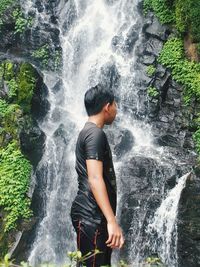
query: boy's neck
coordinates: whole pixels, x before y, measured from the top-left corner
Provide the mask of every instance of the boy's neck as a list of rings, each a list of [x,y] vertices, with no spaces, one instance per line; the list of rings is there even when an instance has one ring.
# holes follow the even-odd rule
[[[104,120],[103,116],[100,115],[102,114],[98,114],[96,115],[90,116],[88,119],[88,121],[96,124],[98,126],[96,127],[103,128],[104,126]]]

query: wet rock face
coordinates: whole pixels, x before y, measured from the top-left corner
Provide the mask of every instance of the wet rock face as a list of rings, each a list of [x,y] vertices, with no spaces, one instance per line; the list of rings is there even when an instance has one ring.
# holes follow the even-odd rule
[[[42,131],[38,126],[36,121],[34,120],[32,120],[29,125],[29,123],[24,124],[24,125],[20,133],[20,143],[22,152],[26,155],[31,162],[33,166],[37,166],[37,165],[41,158],[43,153],[44,145],[44,144],[46,137],[44,133]]]
[[[35,36],[36,34],[46,38],[32,37],[30,29],[27,29],[21,34],[15,32],[15,21],[13,15],[13,11],[19,7],[17,3],[6,10],[1,17],[3,23],[0,30],[0,61],[8,60],[14,66],[11,70],[15,73],[14,77],[17,77],[21,65],[25,64],[29,64],[34,73],[34,77],[32,77],[36,82],[30,106],[30,110],[25,112],[20,119],[19,132],[19,139],[22,153],[29,159],[34,168],[36,167],[42,156],[46,137],[44,133],[39,127],[38,122],[43,120],[49,109],[49,104],[47,100],[48,92],[46,85],[44,83],[42,74],[35,68],[31,54],[34,50],[48,41],[50,44],[50,38],[54,38],[58,45],[58,39],[59,31],[51,28],[51,26],[46,25],[45,32],[51,32],[51,34],[46,33],[46,34],[42,36],[39,29],[35,30]],[[18,256],[20,258],[31,239],[33,239],[34,231],[33,231],[36,220],[35,216],[25,226],[24,222],[19,222],[17,231],[13,231],[7,237],[4,233],[0,238],[0,250],[4,248],[7,252],[8,247],[4,246],[3,240],[7,240],[9,247],[13,244],[10,252],[13,253],[14,257]],[[0,98],[7,100],[9,91],[8,85],[4,82],[0,81]],[[13,139],[7,133],[5,142],[6,144]],[[54,4],[52,0],[50,4]],[[23,72],[22,75],[27,76]],[[32,198],[32,193],[29,197]],[[53,20],[53,14],[52,16],[52,22]],[[2,212],[0,216],[3,216]]]
[[[171,30],[166,26],[161,25],[152,13],[150,13],[144,18],[142,31],[143,35],[142,43],[136,47],[137,60],[136,67],[135,85],[140,88],[138,94],[142,96],[147,93],[147,98],[142,102],[143,107],[140,111],[139,115],[148,117],[148,121],[152,126],[155,137],[155,143],[160,146],[185,147],[187,144],[192,150],[194,147],[190,134],[187,130],[191,119],[189,110],[184,105],[182,97],[182,92],[183,88],[172,79],[170,71],[158,63],[158,57],[162,49],[164,43],[169,36]],[[155,69],[152,73],[148,73],[149,68]],[[153,91],[154,94],[148,91],[149,89]]]
[[[178,242],[179,264],[179,266],[184,267],[192,266],[196,267],[200,266],[200,198],[199,194],[200,190],[200,167],[192,177],[192,179],[188,180],[187,183],[186,188],[183,190],[180,202],[179,214],[178,219],[178,231],[179,235]]]
[[[128,151],[124,154],[127,158],[126,166],[123,167],[120,173],[120,178],[121,188],[127,188],[131,189],[123,193],[119,204],[121,208],[121,224],[126,234],[126,240],[128,244],[132,244],[131,248],[127,245],[121,253],[122,257],[135,251],[135,257],[139,251],[145,254],[145,250],[142,246],[145,239],[145,227],[156,208],[160,206],[162,197],[160,190],[164,184],[164,193],[173,188],[176,184],[176,179],[191,170],[191,166],[196,166],[196,155],[194,151],[194,144],[192,138],[192,132],[188,131],[191,118],[191,112],[184,105],[182,97],[183,88],[172,79],[170,71],[158,63],[158,57],[161,50],[170,33],[170,29],[160,24],[153,14],[150,13],[144,20],[144,25],[142,30],[143,36],[142,43],[136,46],[137,61],[135,67],[136,73],[134,82],[136,87],[139,88],[138,93],[143,96],[147,94],[147,98],[143,104],[144,106],[137,115],[146,117],[148,122],[151,124],[154,135],[154,144],[163,148],[170,162],[170,166],[159,166],[158,162],[144,157],[135,157],[130,159],[127,155]],[[178,228],[179,236],[178,247],[179,267],[195,267],[199,266],[200,244],[199,232],[200,218],[199,212],[200,202],[199,196],[200,186],[199,176],[197,174],[194,181],[189,181],[182,195],[180,204]],[[114,151],[116,155],[122,150],[119,143],[123,143],[123,139],[118,138],[117,144]],[[157,97],[146,93],[148,87],[155,88],[158,93]],[[150,75],[147,70],[149,66],[155,67],[155,72]],[[137,231],[142,221],[144,226],[143,230],[139,233]],[[121,40],[116,38],[114,44],[119,44]],[[181,164],[176,164],[176,159],[181,160]],[[194,111],[196,106],[191,106]]]

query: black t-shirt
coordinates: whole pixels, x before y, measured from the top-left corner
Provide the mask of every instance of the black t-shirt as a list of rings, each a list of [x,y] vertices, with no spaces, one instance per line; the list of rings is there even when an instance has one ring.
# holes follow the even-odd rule
[[[86,122],[85,126],[81,131],[78,138],[76,146],[76,169],[78,176],[78,192],[76,197],[72,205],[71,211],[71,215],[72,219],[78,219],[82,218],[94,223],[100,224],[102,222],[106,220],[102,212],[97,204],[89,185],[88,178],[86,163],[86,159],[94,159],[99,160],[103,162],[103,177],[107,190],[111,206],[115,215],[116,211],[116,180],[112,158],[110,147],[108,143],[106,135],[102,129],[97,127],[94,123],[90,122]]]

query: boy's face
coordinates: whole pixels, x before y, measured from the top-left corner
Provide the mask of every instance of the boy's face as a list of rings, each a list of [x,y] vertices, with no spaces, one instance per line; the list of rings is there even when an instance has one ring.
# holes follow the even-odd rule
[[[105,124],[111,124],[114,120],[116,116],[117,112],[117,106],[115,101],[114,100],[112,104],[108,103],[106,106],[106,113],[105,120]]]

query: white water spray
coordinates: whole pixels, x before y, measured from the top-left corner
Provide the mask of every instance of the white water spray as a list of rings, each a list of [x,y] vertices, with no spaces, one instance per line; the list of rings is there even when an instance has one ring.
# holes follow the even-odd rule
[[[76,193],[77,184],[77,178],[74,167],[74,154],[76,138],[86,119],[83,103],[84,92],[90,87],[102,81],[108,86],[112,86],[119,98],[119,105],[118,118],[112,130],[119,133],[122,128],[128,130],[134,138],[134,147],[120,160],[114,163],[117,167],[118,189],[118,201],[132,188],[121,186],[120,178],[128,159],[136,156],[151,159],[156,162],[153,176],[156,176],[164,153],[153,145],[153,136],[150,125],[141,120],[135,119],[135,114],[139,114],[143,104],[138,94],[139,89],[135,84],[135,72],[134,68],[136,61],[135,47],[139,45],[141,34],[141,18],[136,7],[141,0],[67,0],[60,0],[58,4],[60,39],[63,58],[63,68],[60,74],[49,72],[44,72],[44,79],[49,91],[50,110],[43,122],[39,125],[47,137],[45,147],[45,153],[37,168],[38,178],[44,181],[43,196],[44,200],[44,216],[38,226],[35,238],[29,258],[29,263],[34,266],[43,261],[61,263],[66,262],[66,252],[75,249],[75,237],[70,220],[69,213],[71,203]],[[35,5],[35,0],[22,1],[27,14],[32,8],[36,13],[33,27],[49,21],[49,15],[44,11],[39,13]],[[136,209],[144,214],[140,216],[137,223],[132,217],[133,239],[135,238],[135,228],[139,240],[142,231],[143,223],[148,210],[148,198],[142,210],[140,210],[140,202]],[[136,25],[138,37],[133,47],[129,47],[127,42],[129,31]],[[159,189],[157,179],[153,187],[156,193],[163,192],[163,188]],[[159,231],[161,240],[167,239],[161,227]],[[58,90],[53,90],[59,80],[63,81]],[[132,261],[135,257],[135,250],[128,255]],[[155,216],[161,218],[164,222],[165,214]],[[127,182],[135,177],[127,177]],[[135,248],[137,244],[133,243],[131,247]],[[119,217],[122,208],[118,211]],[[113,44],[113,40],[117,40],[115,44]]]
[[[148,225],[147,230],[149,237],[154,235],[154,240],[149,241],[149,247],[150,245],[153,251],[158,253],[164,263],[165,263],[169,266],[177,266],[178,259],[177,252],[177,228],[176,223],[178,212],[178,206],[182,191],[184,189],[187,180],[192,173],[188,173],[180,178],[179,179],[175,187],[171,190],[169,192],[166,197],[162,202],[160,206],[156,211],[152,222]],[[156,239],[155,237],[156,234]]]

